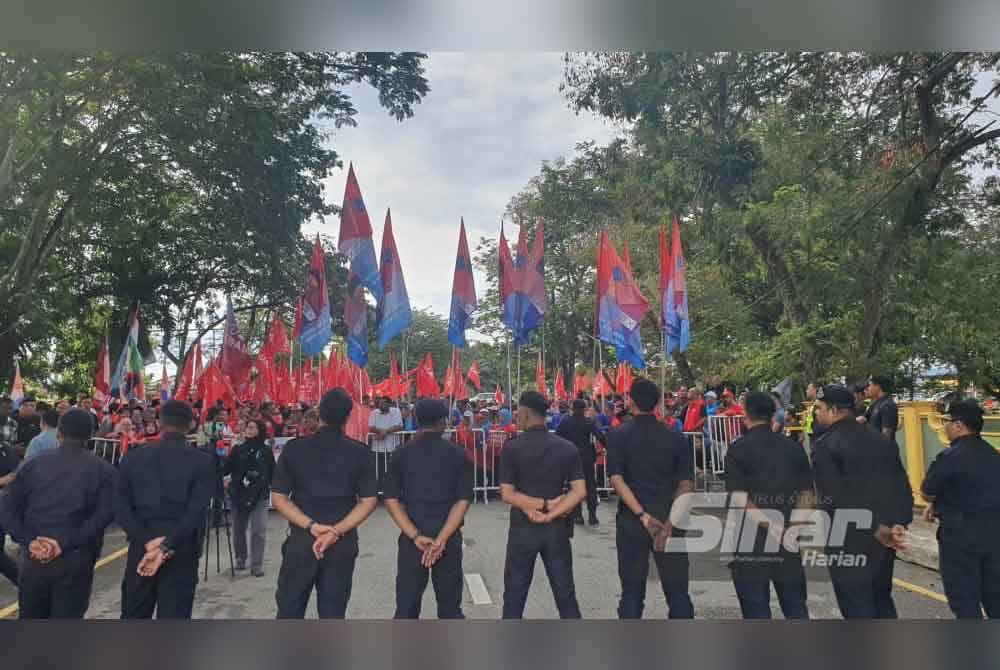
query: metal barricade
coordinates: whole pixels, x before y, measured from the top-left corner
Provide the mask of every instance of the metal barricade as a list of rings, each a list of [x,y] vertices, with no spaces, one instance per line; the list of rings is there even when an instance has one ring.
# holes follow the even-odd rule
[[[686,432],[682,434],[688,442],[692,450],[692,457],[695,468],[695,490],[702,492],[707,491],[710,484],[718,479],[713,469],[710,464],[710,460],[705,438],[703,432]]]
[[[113,465],[118,465],[122,457],[120,440],[109,438],[93,438],[92,440],[95,455]]]
[[[724,460],[730,444],[741,436],[743,429],[743,418],[739,416],[710,416],[708,420],[711,459],[712,463],[712,471],[718,478],[724,474]]]
[[[606,499],[610,497],[614,490],[610,483],[610,479],[607,469],[607,454],[606,449],[601,446],[593,435],[590,439],[595,449],[596,456],[594,464],[594,478],[598,497]]]

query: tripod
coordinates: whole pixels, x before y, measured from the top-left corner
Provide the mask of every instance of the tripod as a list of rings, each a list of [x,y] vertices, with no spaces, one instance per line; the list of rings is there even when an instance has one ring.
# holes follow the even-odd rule
[[[204,577],[207,581],[209,566],[209,551],[211,543],[211,528],[215,528],[217,574],[221,574],[221,540],[220,529],[224,527],[230,567],[231,577],[235,578],[235,569],[234,565],[229,511],[225,504],[224,494],[216,494],[213,498],[211,503],[206,512],[205,533],[205,556]]]

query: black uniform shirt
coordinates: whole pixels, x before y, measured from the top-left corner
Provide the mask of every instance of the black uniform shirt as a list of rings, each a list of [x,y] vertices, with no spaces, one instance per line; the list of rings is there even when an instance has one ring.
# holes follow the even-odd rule
[[[812,449],[812,460],[820,506],[830,511],[843,508],[865,509],[872,511],[875,525],[909,524],[912,520],[913,497],[909,482],[901,461],[897,444],[866,425],[858,424],[852,417],[836,422],[825,431]]]
[[[754,505],[762,509],[781,511],[787,521],[800,491],[813,491],[813,477],[808,458],[801,445],[782,435],[772,431],[770,425],[761,425],[751,429],[742,437],[732,443],[725,456],[725,483],[727,492],[745,491]]]
[[[311,435],[289,441],[284,447],[276,466],[271,488],[273,492],[291,497],[303,513],[319,523],[334,524],[343,519],[357,503],[358,499],[376,496],[378,491],[373,459],[367,446],[344,435],[343,431],[330,426],[324,426]]]
[[[866,414],[867,423],[873,428],[881,433],[882,429],[891,429],[892,433],[889,439],[894,440],[899,423],[898,408],[891,396],[886,395],[877,400],[867,409]]]
[[[571,414],[564,418],[560,423],[556,431],[557,435],[575,444],[583,458],[593,461],[596,457],[596,450],[593,438],[602,444],[606,444],[606,437],[597,427],[594,421],[582,415]]]
[[[18,469],[20,463],[20,459],[12,442],[6,442],[0,441],[0,477],[4,476]]]
[[[41,432],[40,418],[37,414],[31,417],[17,417],[18,428],[17,432],[16,443],[25,448],[31,440]]]
[[[657,420],[654,415],[644,414],[608,433],[607,470],[609,476],[620,475],[633,492],[645,511],[656,518],[665,518],[672,507],[677,486],[681,481],[694,480],[694,467],[692,451],[686,439]],[[620,499],[618,512],[632,516],[631,510]]]
[[[549,433],[543,428],[528,430],[505,444],[501,452],[499,468],[499,479],[501,484],[513,485],[517,491],[528,496],[546,499],[556,498],[563,493],[566,483],[583,479],[583,471],[579,453],[575,445],[565,439]],[[531,522],[520,509],[511,506],[510,525],[527,525]]]
[[[421,433],[396,451],[390,463],[384,485],[385,499],[398,499],[406,505],[407,514],[423,535],[434,537],[443,526],[452,507],[460,500],[473,500],[473,465],[462,448],[434,433]]]
[[[115,513],[130,542],[144,544],[158,536],[165,536],[168,547],[174,548],[183,543],[198,543],[197,533],[203,521],[215,489],[216,478],[215,465],[210,457],[186,443],[184,435],[168,431],[157,441],[129,451],[120,463],[115,494]]]
[[[934,505],[943,528],[948,526],[957,527],[970,520],[1000,520],[1000,455],[994,447],[977,435],[968,435],[956,440],[935,458],[928,470],[921,488],[924,493],[935,497]]]
[[[80,548],[90,549],[95,559],[102,543],[104,531],[114,518],[112,501],[115,468],[92,453],[79,447],[67,444],[46,452],[24,463],[0,500],[0,521],[16,541],[25,546],[37,537],[51,537],[58,542],[63,553]]]

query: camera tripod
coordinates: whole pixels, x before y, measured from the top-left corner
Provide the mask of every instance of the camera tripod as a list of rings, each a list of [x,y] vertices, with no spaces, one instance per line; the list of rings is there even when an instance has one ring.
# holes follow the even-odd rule
[[[221,557],[221,534],[220,529],[224,527],[231,575],[235,579],[235,569],[234,564],[229,510],[225,503],[224,494],[220,493],[214,496],[206,512],[204,554],[205,561],[204,572],[204,579],[208,580],[209,564],[209,551],[211,543],[211,529],[215,528],[215,551],[217,567],[217,574],[221,574],[222,566]]]

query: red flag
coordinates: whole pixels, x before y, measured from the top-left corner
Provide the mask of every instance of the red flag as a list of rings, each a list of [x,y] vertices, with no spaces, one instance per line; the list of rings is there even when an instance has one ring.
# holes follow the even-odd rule
[[[481,390],[481,382],[479,369],[477,361],[474,361],[470,366],[467,377],[468,381],[472,383],[478,392]]]
[[[295,402],[295,395],[292,383],[290,372],[286,365],[281,365],[276,367],[274,371],[275,399],[281,405],[286,406]]]
[[[548,396],[547,391],[547,387],[541,353],[540,350],[537,355],[536,370],[535,374],[536,378],[536,385],[538,392],[547,398]]]
[[[100,404],[104,404],[108,399],[110,391],[110,366],[108,348],[107,335],[102,339],[99,351],[98,356],[94,382],[95,394]]]
[[[620,361],[616,368],[615,389],[615,393],[622,395],[626,392],[627,388],[626,383],[626,365]]]
[[[362,398],[372,396],[372,384],[370,380],[368,372],[366,368],[361,368],[361,386]]]
[[[220,369],[229,379],[234,387],[240,386],[247,375],[252,362],[250,358],[246,341],[240,333],[231,300],[227,297],[227,303],[225,323],[225,328],[221,353],[221,362]]]
[[[271,322],[269,325],[267,335],[261,351],[265,356],[271,359],[278,354],[290,354],[290,345],[286,334],[285,325],[278,312],[275,311]]]
[[[449,365],[446,371],[442,390],[442,394],[448,398],[452,395],[454,388],[453,370],[451,365]]]
[[[200,339],[195,343],[194,354],[194,375],[192,379],[192,384],[197,384],[204,372],[204,368],[202,358],[202,350],[200,346]]]
[[[467,387],[464,375],[462,371],[457,348],[453,352],[453,360],[452,373],[454,377],[452,384],[452,394],[456,400],[468,399]]]
[[[437,398],[442,394],[435,377],[432,356],[428,351],[424,360],[417,369],[417,396],[427,398]]]
[[[300,400],[312,406],[318,405],[318,393],[319,381],[317,376],[318,370],[314,369],[312,357],[306,359],[305,364],[301,370],[301,376],[299,396]]]
[[[303,301],[301,297],[297,300],[295,318],[292,330],[291,337],[292,340],[298,340],[301,332],[303,316]]]
[[[605,397],[613,394],[612,386],[606,374],[603,370],[597,370],[593,380],[593,395],[596,397]]]
[[[503,393],[499,384],[498,384],[494,395],[494,399],[497,404],[502,406],[505,402],[505,398]]]
[[[554,397],[557,402],[564,402],[568,400],[568,396],[566,391],[563,373],[561,368],[557,370],[554,385]]]
[[[231,407],[234,403],[234,395],[231,386],[220,369],[217,362],[214,361],[205,371],[203,375],[205,392],[201,418],[203,422],[210,407],[213,407],[218,400],[222,400],[224,406]]]
[[[339,383],[340,369],[340,364],[339,357],[335,349],[329,356],[324,374],[322,389],[324,393],[337,387]]]
[[[399,398],[402,393],[402,386],[403,384],[398,371],[398,367],[395,354],[392,354],[390,364],[389,391],[389,397],[396,400]]]
[[[631,365],[626,364],[625,377],[625,385],[626,383],[624,394],[629,394],[634,380]]]
[[[182,372],[177,384],[175,397],[181,400],[188,401],[189,399],[194,377],[195,355],[195,351],[193,347],[186,357]]]

